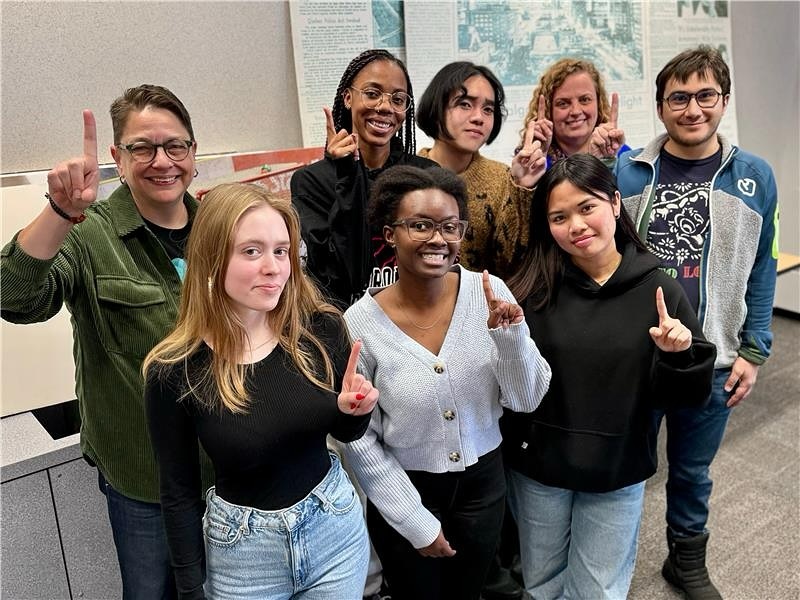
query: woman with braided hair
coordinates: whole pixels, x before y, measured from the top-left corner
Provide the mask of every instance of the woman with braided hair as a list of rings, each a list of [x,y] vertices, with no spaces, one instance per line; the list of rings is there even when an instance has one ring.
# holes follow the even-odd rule
[[[296,172],[291,181],[292,201],[301,218],[302,236],[307,249],[306,271],[315,278],[330,301],[344,308],[359,298],[367,287],[390,285],[395,277],[394,253],[385,244],[380,231],[374,232],[368,227],[365,210],[370,189],[375,178],[388,167],[403,163],[425,168],[437,165],[432,161],[415,155],[415,127],[413,89],[404,63],[386,50],[372,49],[363,52],[353,59],[344,71],[335,95],[332,109],[324,108],[327,125],[325,158]]]

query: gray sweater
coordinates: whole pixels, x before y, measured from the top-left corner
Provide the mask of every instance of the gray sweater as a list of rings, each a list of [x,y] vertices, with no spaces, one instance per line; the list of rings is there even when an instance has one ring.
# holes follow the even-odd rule
[[[439,354],[435,355],[408,336],[388,318],[373,297],[381,288],[372,288],[344,314],[352,337],[363,341],[358,368],[381,392],[366,435],[345,446],[345,453],[361,486],[386,520],[417,549],[433,543],[442,525],[422,504],[420,496],[406,474],[405,470],[420,470],[435,473],[461,471],[498,446],[502,440],[498,424],[503,406],[522,413],[535,410],[548,388],[551,371],[532,339],[526,322],[490,331],[487,326],[488,312],[480,275],[454,265],[453,270],[460,273],[459,291],[451,322]],[[515,302],[512,294],[500,279],[491,276],[491,284],[496,297]]]

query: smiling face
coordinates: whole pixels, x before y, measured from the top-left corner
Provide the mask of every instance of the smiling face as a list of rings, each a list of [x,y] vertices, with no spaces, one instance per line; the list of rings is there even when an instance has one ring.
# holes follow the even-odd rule
[[[245,323],[263,317],[264,313],[275,308],[291,272],[290,255],[290,237],[284,218],[272,207],[265,205],[247,211],[239,221],[234,231],[230,255],[225,276],[224,289],[230,298],[237,313]]]
[[[367,108],[364,104],[360,90],[374,88],[384,93],[404,92],[408,93],[405,74],[396,63],[386,60],[374,60],[366,65],[355,77],[350,88],[344,91],[344,104],[351,112],[354,133],[358,133],[360,146],[365,145],[377,147],[388,146],[392,138],[405,120],[405,112],[394,112],[388,99],[385,95],[380,104],[373,109]]]
[[[466,80],[463,84],[465,90],[457,89],[451,95],[446,113],[445,128],[453,139],[442,137],[436,141],[448,146],[457,153],[471,155],[478,151],[490,135],[495,121],[495,93],[490,83],[484,76],[474,75]]]
[[[719,98],[716,105],[711,108],[701,108],[697,103],[696,98],[692,98],[684,109],[672,111],[666,100],[658,104],[658,114],[669,136],[665,149],[672,154],[681,158],[698,159],[710,156],[719,149],[719,142],[716,134],[721,120],[725,112],[729,98],[725,96]],[[693,73],[684,84],[673,78],[666,85],[664,91],[664,99],[676,92],[695,94],[702,90],[714,90],[719,93],[722,89],[712,73],[707,73],[703,76]]]
[[[554,136],[560,147],[567,155],[580,151],[586,150],[592,133],[597,124],[599,111],[597,93],[594,83],[590,75],[585,72],[577,72],[565,78],[563,84],[554,90],[551,106]]]
[[[179,203],[192,180],[195,167],[195,156],[196,146],[194,144],[184,160],[176,161],[169,158],[162,148],[158,148],[154,159],[147,163],[136,162],[127,150],[114,146],[110,149],[120,174],[124,177],[141,212],[148,212]],[[140,111],[132,111],[128,116],[120,138],[120,144],[127,145],[143,141],[161,145],[169,140],[188,140],[192,137],[176,115],[168,110],[149,106]]]
[[[620,200],[618,191],[612,199],[602,199],[580,189],[568,181],[564,181],[552,188],[547,201],[547,216],[550,232],[559,247],[569,255],[574,263],[586,271],[590,271],[589,265],[602,265],[612,261],[617,252],[614,236],[616,231],[616,218],[620,210]]]
[[[431,239],[425,242],[417,241],[411,238],[405,225],[398,225],[392,227],[386,226],[384,230],[386,242],[396,245],[396,253],[398,269],[401,277],[426,278],[443,277],[455,262],[461,242],[446,242],[442,237],[441,232],[437,230]],[[421,189],[407,193],[400,202],[397,208],[396,221],[418,218],[430,219],[436,223],[460,220],[459,207],[454,197],[438,189]]]

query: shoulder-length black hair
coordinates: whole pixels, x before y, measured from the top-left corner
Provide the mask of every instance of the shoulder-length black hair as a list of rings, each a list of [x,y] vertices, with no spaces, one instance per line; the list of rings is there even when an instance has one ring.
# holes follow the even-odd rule
[[[446,114],[450,104],[451,95],[457,91],[461,95],[466,95],[467,91],[464,85],[465,81],[474,76],[482,76],[488,81],[494,92],[494,120],[492,128],[485,144],[490,144],[499,134],[503,120],[506,114],[504,89],[502,84],[489,68],[466,61],[458,61],[446,65],[439,70],[428,85],[420,100],[417,112],[417,122],[419,127],[425,134],[434,139],[454,139],[446,127]]]
[[[590,154],[578,153],[555,163],[545,174],[537,185],[532,201],[529,226],[529,243],[524,252],[517,271],[508,281],[509,288],[520,303],[528,299],[532,300],[534,310],[546,307],[554,298],[566,261],[570,260],[568,253],[561,249],[551,234],[547,213],[549,196],[555,187],[564,182],[568,182],[583,191],[604,201],[612,201],[618,191],[617,183],[612,173],[602,161]],[[632,221],[620,201],[620,213],[615,232],[615,242],[620,252],[628,244],[633,243],[640,251],[647,251],[646,246],[639,237]]]

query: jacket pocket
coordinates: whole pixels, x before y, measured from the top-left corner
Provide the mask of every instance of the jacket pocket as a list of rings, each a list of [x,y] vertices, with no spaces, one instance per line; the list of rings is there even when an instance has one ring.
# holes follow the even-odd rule
[[[138,280],[127,276],[99,275],[95,279],[98,305],[97,328],[103,345],[108,352],[143,358],[155,344],[162,340],[173,326],[176,315],[175,310],[168,301],[164,290],[157,282]]]

